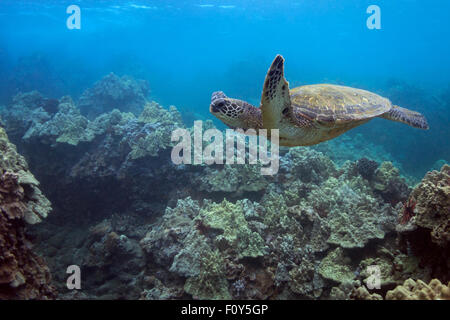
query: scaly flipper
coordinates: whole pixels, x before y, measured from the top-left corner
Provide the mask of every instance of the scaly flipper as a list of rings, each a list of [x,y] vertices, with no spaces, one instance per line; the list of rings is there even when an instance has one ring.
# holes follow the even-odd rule
[[[379,116],[381,117],[390,120],[404,123],[416,128],[428,130],[429,126],[425,117],[421,114],[417,112],[413,111],[394,105],[391,110]]]
[[[263,127],[266,129],[280,129],[280,124],[290,118],[293,113],[290,98],[289,85],[284,76],[284,60],[281,55],[277,55],[268,71],[265,79],[261,101],[261,106],[263,122]]]

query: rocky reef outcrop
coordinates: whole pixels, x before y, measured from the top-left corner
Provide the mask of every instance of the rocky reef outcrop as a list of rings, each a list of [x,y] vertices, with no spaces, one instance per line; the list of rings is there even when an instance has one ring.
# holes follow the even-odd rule
[[[95,298],[156,299],[380,299],[410,278],[429,282],[434,278],[446,283],[448,271],[445,256],[447,233],[448,165],[439,172],[430,172],[416,188],[412,188],[396,163],[380,148],[372,147],[360,138],[337,145],[333,142],[312,148],[299,147],[281,150],[279,173],[273,176],[260,175],[261,165],[174,165],[170,159],[172,130],[185,127],[180,114],[174,106],[166,108],[148,100],[130,79],[136,107],[112,109],[110,103],[88,115],[81,99],[77,103],[69,97],[60,97],[56,110],[44,106],[41,95],[34,93],[18,95],[13,105],[1,111],[7,131],[11,132],[15,141],[53,204],[54,212],[45,222],[29,231],[39,242],[38,248],[47,258],[62,299]],[[79,265],[83,271],[83,290],[73,293],[64,287],[65,274],[59,271],[72,264]],[[103,100],[94,93],[129,80],[109,75],[86,92],[86,101]],[[371,290],[372,266],[379,267],[380,287]],[[207,122],[204,127],[213,128],[213,123]],[[402,218],[406,211],[409,219]]]
[[[124,76],[120,77],[113,73],[110,73],[97,82],[92,87],[85,90],[79,99],[78,106],[83,114],[85,114],[89,119],[93,119],[99,115],[117,109],[123,112],[131,112],[137,115],[141,112],[149,94],[149,85],[147,81],[143,80],[136,80],[128,76]]]
[[[50,271],[42,258],[34,253],[31,242],[26,233],[26,224],[35,224],[41,222],[51,210],[51,205],[49,201],[42,193],[39,188],[39,183],[28,169],[28,165],[23,157],[17,153],[16,147],[9,141],[4,129],[0,126],[0,299],[45,299],[54,298],[56,293],[51,284],[51,278]]]
[[[67,213],[66,217],[77,219],[80,211],[88,213],[92,207],[104,208],[97,213],[110,212],[114,208],[129,206],[125,202],[132,198],[145,198],[144,193],[151,199],[162,199],[163,204],[173,189],[168,182],[173,179],[174,185],[181,182],[176,179],[177,173],[170,159],[171,133],[175,128],[183,127],[181,117],[175,107],[166,109],[154,102],[147,102],[142,106],[143,110],[139,116],[114,110],[103,114],[92,120],[84,117],[70,96],[59,99],[58,111],[52,115],[47,112],[33,99],[41,99],[40,95],[33,94],[32,96],[22,95],[16,98],[16,104],[2,111],[6,116],[4,121],[6,130],[14,133],[15,141],[22,153],[27,157],[30,166],[56,207]],[[75,211],[70,203],[86,203],[85,207],[78,207]],[[159,178],[161,188],[153,188]],[[21,121],[31,114],[36,116],[30,116],[28,121]],[[135,206],[141,205],[138,199]],[[150,185],[143,185],[146,180]],[[85,199],[80,202],[76,199]]]
[[[445,247],[449,245],[450,239],[450,165],[444,164],[440,171],[432,171],[426,174],[422,181],[415,187],[410,196],[409,202],[414,205],[413,212],[412,223],[421,228],[429,230],[432,241],[440,246]]]

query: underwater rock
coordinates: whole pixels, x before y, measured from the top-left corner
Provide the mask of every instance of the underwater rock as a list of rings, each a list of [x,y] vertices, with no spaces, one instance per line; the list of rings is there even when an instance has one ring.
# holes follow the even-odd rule
[[[388,203],[374,192],[373,185],[358,173],[357,163],[348,163],[338,170],[330,160],[317,151],[305,152],[293,147],[286,156],[281,158],[282,168],[279,179],[281,183],[277,185],[270,185],[262,199],[261,203],[265,208],[264,223],[270,227],[279,228],[290,228],[300,230],[305,234],[305,226],[309,224],[304,220],[300,227],[291,214],[298,218],[309,216],[314,221],[314,231],[307,244],[316,244],[316,250],[320,250],[318,244],[326,242],[330,244],[337,244],[345,248],[362,247],[371,239],[382,239],[386,233],[395,230],[396,210]],[[302,174],[301,170],[309,171],[310,175]],[[298,166],[285,165],[298,162]],[[327,249],[322,245],[322,250]],[[303,177],[306,181],[300,181]]]
[[[153,229],[140,243],[148,253],[152,253],[159,264],[171,264],[173,258],[172,271],[176,271],[183,275],[194,272],[198,267],[191,265],[184,272],[184,267],[180,267],[180,260],[196,262],[194,258],[186,258],[188,245],[190,249],[193,241],[197,244],[193,249],[201,254],[205,248],[197,238],[202,238],[206,244],[205,236],[210,237],[221,251],[231,250],[238,258],[250,257],[255,258],[263,255],[265,248],[264,242],[258,233],[250,230],[244,214],[243,202],[239,201],[234,204],[225,200],[219,204],[205,200],[204,206],[200,207],[197,202],[187,197],[187,199],[180,199],[174,209],[167,207],[161,227]],[[189,255],[195,255],[194,251],[190,251]]]
[[[177,170],[170,160],[171,132],[176,128],[183,127],[182,118],[174,106],[167,110],[155,103],[148,103],[139,118],[130,113],[122,113],[116,109],[108,113],[103,114],[92,120],[85,118],[76,107],[70,97],[64,97],[60,100],[59,111],[55,114],[49,114],[39,107],[39,113],[28,112],[18,105],[14,114],[10,113],[6,123],[14,123],[12,116],[19,122],[23,118],[30,117],[26,125],[10,128],[17,139],[19,148],[28,159],[30,166],[38,175],[40,181],[45,188],[54,205],[62,210],[57,210],[74,219],[73,208],[78,207],[77,212],[96,212],[97,216],[106,215],[115,210],[121,211],[131,205],[138,208],[144,206],[142,198],[146,201],[159,199],[164,208],[171,192],[178,192],[175,186],[183,183],[179,173],[191,170]],[[94,210],[88,208],[93,205],[99,209]],[[153,188],[158,184],[162,188]]]
[[[288,174],[287,180],[292,179],[297,179],[306,183],[320,183],[336,173],[336,169],[333,162],[328,157],[321,153],[309,148],[296,147],[294,148],[290,148],[288,153],[280,159],[280,172]]]
[[[218,169],[207,167],[203,170],[201,175],[197,176],[196,181],[198,180],[199,190],[209,192],[216,192],[233,193],[237,196],[249,192],[256,192],[264,190],[269,183],[267,178],[261,174],[261,165],[252,165],[246,164],[237,166],[226,164],[220,169]]]
[[[109,228],[103,228],[105,222],[103,222],[99,225],[95,226],[91,229],[91,234],[87,240],[89,244],[89,253],[84,256],[82,265],[91,268],[103,268],[114,265],[117,273],[126,274],[139,274],[145,264],[143,258],[143,252],[136,240],[130,238],[123,234],[119,234],[115,231]]]
[[[173,262],[169,269],[169,271],[176,273],[185,277],[192,277],[199,276],[202,271],[202,267],[201,262],[204,255],[211,253],[211,249],[206,237],[195,232],[191,232],[186,236],[183,247],[179,253],[177,253],[173,259]]]
[[[319,274],[326,279],[334,281],[340,283],[351,282],[355,277],[354,273],[350,267],[351,261],[349,257],[345,255],[344,249],[339,247],[328,253],[328,254],[320,263],[318,270]]]
[[[41,254],[45,255],[59,293],[58,299],[135,299],[139,298],[144,287],[145,270],[147,261],[143,251],[139,244],[139,240],[149,229],[145,217],[130,213],[112,214],[109,218],[100,221],[92,222],[88,227],[87,223],[82,224],[69,220],[65,220],[63,225],[56,220],[48,220],[46,224],[35,227],[31,231],[32,236],[36,239],[36,250]],[[73,295],[73,290],[69,290],[66,285],[67,275],[66,270],[68,265],[80,265],[82,277],[82,294]]]
[[[49,114],[55,114],[58,110],[59,102],[57,99],[47,98],[43,96],[40,92],[34,90],[29,92],[24,92],[16,94],[12,99],[12,102],[9,107],[17,109],[22,109],[30,112],[36,109],[42,109]]]
[[[254,204],[250,204],[248,200],[232,203],[225,200],[220,203],[205,200],[202,206],[191,198],[179,199],[175,208],[168,207],[160,223],[153,228],[141,241],[141,245],[151,259],[171,272],[186,279],[184,286],[185,292],[198,299],[229,299],[234,295],[240,297],[266,298],[273,293],[273,283],[271,274],[261,269],[253,270],[260,263],[248,260],[259,258],[266,254],[267,249],[261,236],[257,232],[250,230],[250,223],[255,220],[246,221],[244,211],[254,211]],[[245,284],[245,290],[241,292],[234,286],[230,286],[230,281]],[[251,213],[246,216],[250,218],[255,214]]]
[[[371,293],[367,290],[365,286],[360,286],[352,291],[350,298],[356,300],[383,300],[383,297],[380,295],[376,293]]]
[[[34,109],[40,108],[44,106],[46,98],[39,92],[35,90],[28,92],[22,92],[15,95],[12,99],[12,104],[15,108],[19,108],[26,109],[30,111]]]
[[[250,230],[245,219],[242,201],[238,201],[234,204],[225,200],[219,204],[205,201],[203,208],[200,211],[197,221],[205,226],[204,227],[219,231],[220,234],[215,237],[215,242],[216,246],[225,250],[229,249],[233,250],[238,258],[248,257],[253,258],[259,257],[264,255],[265,245],[263,240],[259,234]]]
[[[143,157],[150,156],[156,157],[161,149],[166,149],[174,145],[171,140],[172,133],[175,129],[183,127],[183,122],[180,114],[174,106],[170,106],[169,110],[164,109],[156,102],[146,103],[143,111],[138,118],[138,123],[142,124],[141,132],[132,139],[128,141],[131,146],[131,151],[129,155],[130,159],[135,160]]]
[[[330,228],[327,222],[324,218],[320,217],[318,213],[313,210],[309,207],[305,208],[300,205],[289,207],[288,210],[289,214],[293,216],[293,218],[300,222],[301,226],[302,240],[307,248],[310,248],[312,252],[322,252],[328,249],[330,245],[326,242],[330,236]]]
[[[4,128],[13,142],[17,144],[20,143],[25,132],[33,125],[43,123],[49,120],[51,116],[43,107],[47,99],[37,91],[30,91],[32,92],[20,93],[14,96],[11,104],[4,108],[0,108],[0,116],[3,120]]]
[[[432,272],[430,268],[421,264],[419,258],[415,256],[402,253],[398,250],[388,250],[387,248],[380,245],[372,256],[369,254],[360,261],[358,268],[360,272],[358,276],[361,280],[361,282],[366,284],[366,286],[373,276],[373,272],[368,268],[371,266],[378,266],[380,273],[380,285],[382,289],[391,288],[402,283],[404,281],[410,277],[419,278],[424,280],[431,279]]]
[[[206,237],[201,233],[196,225],[195,219],[199,214],[201,210],[197,202],[188,198],[178,200],[177,206],[173,209],[168,207],[162,219],[162,223],[149,232],[140,242],[144,250],[159,264],[165,266],[171,271],[187,278],[184,287],[186,292],[199,299],[231,299],[228,289],[228,283],[226,278],[224,257],[217,249],[213,250],[208,242]]]
[[[176,287],[166,287],[159,279],[154,276],[148,276],[144,278],[145,286],[152,289],[146,289],[141,293],[140,300],[160,300],[179,299],[183,296],[184,288]]]
[[[337,286],[331,288],[330,293],[328,297],[329,300],[349,300],[351,297],[352,292],[361,285],[359,281],[357,280],[353,280],[355,281],[341,283]]]
[[[78,102],[78,106],[83,114],[85,114],[89,119],[93,119],[97,116],[103,113],[108,112],[114,109],[118,109],[123,112],[131,112],[137,115],[142,111],[149,93],[149,85],[147,81],[143,80],[136,80],[128,76],[120,77],[111,72],[93,85],[95,86],[84,91]]]
[[[326,242],[339,245],[345,248],[364,247],[367,242],[371,239],[382,239],[386,232],[393,231],[396,223],[396,214],[390,205],[381,202],[371,194],[370,188],[362,182],[360,176],[351,181],[345,180],[343,176],[338,179],[331,177],[321,185],[312,190],[307,199],[301,202],[302,208],[310,208],[317,212],[320,216],[325,217],[330,229],[330,236]]]
[[[17,153],[15,146],[10,143],[4,129],[0,127],[0,255],[1,259],[0,268],[0,299],[45,299],[54,298],[56,294],[55,288],[51,284],[50,272],[44,260],[33,252],[31,243],[25,232],[27,223],[34,224],[42,221],[51,210],[51,204],[38,188],[39,183],[29,171],[25,159]]]
[[[386,294],[386,300],[450,300],[450,282],[446,285],[441,283],[438,279],[433,279],[427,284],[421,280],[416,281],[412,279],[407,279],[403,284],[398,286],[393,290],[388,291]]]
[[[390,288],[404,280],[406,276],[428,279],[430,267],[421,273],[418,260],[405,254],[373,255],[373,244],[386,242],[396,234],[389,232],[394,230],[398,211],[409,190],[398,169],[388,162],[377,168],[375,161],[363,159],[337,167],[329,157],[311,148],[292,148],[280,156],[280,172],[274,176],[262,176],[258,165],[210,166],[204,165],[176,166],[170,161],[171,131],[184,125],[175,107],[165,109],[155,102],[145,103],[139,116],[114,110],[92,119],[85,118],[69,98],[61,98],[57,113],[46,112],[42,106],[34,110],[26,124],[16,127],[21,146],[59,214],[51,219],[54,225],[45,230],[35,230],[35,234],[50,234],[40,247],[52,260],[52,267],[59,269],[78,260],[87,271],[85,297],[158,299],[163,298],[234,299],[303,298],[314,299],[339,297],[350,300],[355,280],[362,281],[369,276],[363,271],[367,265],[378,264],[382,266],[386,280],[381,286]],[[354,297],[368,297],[374,294],[360,289]],[[68,232],[67,217],[78,232]],[[64,291],[61,298],[78,298]],[[53,237],[51,229],[63,226]],[[209,120],[202,129],[214,128]],[[56,276],[62,281],[65,274]],[[135,214],[138,219],[127,219]]]
[[[105,299],[121,299],[125,295],[131,298],[139,298],[143,279],[143,273],[146,263],[144,253],[137,239],[134,239],[125,234],[121,233],[116,226],[111,222],[113,221],[105,220],[89,229],[89,233],[82,245],[78,250],[76,257],[81,261],[80,265],[81,269],[87,271],[84,277],[84,288],[85,293]]]
[[[317,266],[310,261],[304,260],[301,264],[293,268],[289,273],[290,279],[288,284],[290,289],[295,293],[303,297],[314,299],[319,297],[322,293],[322,289],[325,285],[323,279],[319,275],[317,271]]]
[[[24,219],[27,223],[32,224],[40,222],[44,219],[51,210],[51,203],[42,193],[38,187],[39,183],[28,169],[28,165],[24,158],[18,154],[15,146],[10,143],[4,129],[0,127],[0,149],[1,153],[0,162],[0,176],[5,189],[4,192],[11,193],[9,197],[2,197],[2,212],[7,215],[10,219]]]
[[[260,202],[264,209],[262,216],[264,224],[274,231],[278,229],[279,230],[284,230],[288,229],[291,225],[291,220],[288,215],[288,207],[286,202],[279,187],[275,184],[270,184],[267,188],[265,193]]]
[[[140,242],[141,245],[145,252],[151,256],[155,262],[161,265],[169,267],[171,266],[176,255],[182,251],[186,243],[185,239],[190,233],[196,231],[195,225],[193,221],[198,214],[200,210],[199,204],[190,198],[179,199],[175,208],[167,207],[161,222],[152,229]]]
[[[217,250],[205,253],[202,257],[200,263],[201,267],[199,276],[188,278],[184,286],[185,291],[193,296],[193,298],[200,299],[209,299],[226,300],[231,299],[228,287],[228,282],[225,276],[225,270],[223,258]]]
[[[431,238],[433,242],[443,247],[447,246],[450,240],[450,166],[446,164],[442,166],[441,171],[432,171],[427,173],[420,183],[414,189],[411,194],[409,199],[415,204],[413,222],[418,226],[430,230]]]
[[[370,160],[366,158],[362,158],[357,161],[357,168],[360,175],[364,178],[368,180],[371,180],[374,174],[376,169],[378,168],[378,164],[376,161]]]
[[[53,145],[57,143],[65,143],[76,146],[81,141],[86,141],[88,140],[85,134],[86,129],[88,125],[88,120],[82,116],[70,97],[63,97],[59,106],[59,111],[49,120],[43,123],[34,122],[26,132],[22,138],[26,141],[34,141],[38,140],[40,143]]]
[[[399,171],[391,162],[387,161],[381,164],[379,168],[375,171],[375,175],[374,179],[373,186],[377,193],[381,195],[385,201],[395,205],[399,202],[407,199],[410,190],[404,178],[400,176]]]

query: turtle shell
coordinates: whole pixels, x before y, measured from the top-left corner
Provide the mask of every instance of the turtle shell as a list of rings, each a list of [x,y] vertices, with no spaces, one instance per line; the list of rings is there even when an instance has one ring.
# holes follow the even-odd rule
[[[347,123],[352,121],[365,120],[378,116],[388,111],[392,108],[391,102],[387,99],[368,91],[344,86],[325,84],[317,84],[298,87],[291,90],[290,93],[291,104],[295,112],[311,120],[323,123]]]

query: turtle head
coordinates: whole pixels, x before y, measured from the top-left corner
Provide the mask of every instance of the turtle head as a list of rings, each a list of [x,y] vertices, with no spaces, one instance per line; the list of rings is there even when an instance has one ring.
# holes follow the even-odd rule
[[[252,128],[256,129],[259,128],[259,124],[262,120],[260,110],[248,103],[242,100],[234,99],[228,97],[221,91],[213,93],[211,98],[210,111],[212,114],[232,129],[238,128],[247,129]]]

